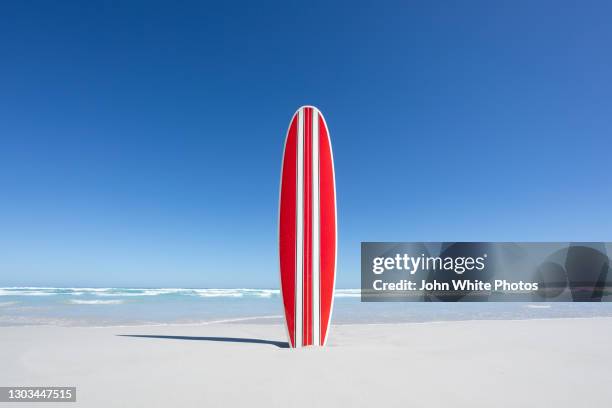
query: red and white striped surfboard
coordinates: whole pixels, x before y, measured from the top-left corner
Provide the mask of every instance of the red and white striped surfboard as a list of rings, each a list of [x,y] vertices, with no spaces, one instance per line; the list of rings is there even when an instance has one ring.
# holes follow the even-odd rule
[[[286,137],[282,168],[279,211],[279,248],[281,289],[290,347],[325,346],[329,331],[335,283],[337,237],[336,218],[335,179],[332,152],[328,129],[323,116],[317,108],[310,106],[303,106],[293,115]]]

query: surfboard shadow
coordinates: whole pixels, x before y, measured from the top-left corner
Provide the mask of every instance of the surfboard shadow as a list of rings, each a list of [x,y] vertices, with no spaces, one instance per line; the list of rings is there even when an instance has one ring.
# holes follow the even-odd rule
[[[281,348],[289,348],[288,342],[270,340],[251,338],[228,337],[192,336],[155,335],[143,335],[136,334],[134,335],[120,334],[119,337],[147,338],[156,339],[184,340],[199,341],[223,342],[238,343],[244,343],[259,344],[272,345]]]

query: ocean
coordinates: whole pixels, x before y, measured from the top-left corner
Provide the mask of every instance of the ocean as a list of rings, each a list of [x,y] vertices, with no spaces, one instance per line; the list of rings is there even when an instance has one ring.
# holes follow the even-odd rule
[[[257,324],[282,322],[282,304],[279,289],[247,289],[243,288],[225,289],[159,288],[64,288],[42,287],[1,287],[0,292],[0,326],[46,325],[69,326],[111,326],[189,324],[208,324],[218,322],[235,322]],[[332,324],[423,322],[458,320],[544,319],[574,317],[612,317],[612,302],[592,303],[522,303],[518,302],[496,303],[361,303],[359,289],[336,289]]]

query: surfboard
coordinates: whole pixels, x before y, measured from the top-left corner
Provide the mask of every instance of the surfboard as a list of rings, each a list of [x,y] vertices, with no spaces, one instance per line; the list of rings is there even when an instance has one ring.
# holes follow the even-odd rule
[[[325,346],[328,337],[333,304],[336,270],[337,228],[335,180],[332,150],[328,128],[321,112],[314,106],[305,106],[298,109],[292,118],[286,135],[281,174],[279,209],[279,255],[281,292],[290,347]]]

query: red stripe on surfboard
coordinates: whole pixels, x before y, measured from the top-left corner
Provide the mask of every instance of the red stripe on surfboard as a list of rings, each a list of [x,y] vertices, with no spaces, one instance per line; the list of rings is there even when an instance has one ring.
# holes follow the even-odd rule
[[[281,275],[281,289],[290,343],[295,348],[295,314],[296,260],[296,198],[297,158],[297,129],[298,115],[296,114],[291,122],[286,139],[282,170],[279,224],[279,248]]]
[[[304,108],[304,169],[304,262],[303,285],[303,345],[311,345],[312,343],[312,108]]]
[[[319,191],[320,201],[319,205],[320,229],[320,310],[321,317],[320,324],[320,344],[324,345],[327,334],[331,313],[335,280],[336,252],[336,211],[333,160],[331,147],[327,128],[323,119],[322,115],[318,115],[319,125]]]

